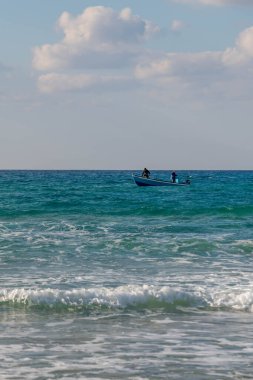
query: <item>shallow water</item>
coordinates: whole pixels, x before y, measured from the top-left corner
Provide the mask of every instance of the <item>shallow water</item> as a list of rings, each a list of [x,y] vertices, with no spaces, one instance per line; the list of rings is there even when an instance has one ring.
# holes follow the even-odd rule
[[[251,379],[253,367],[253,288],[252,265],[253,241],[252,237],[253,217],[253,172],[192,171],[178,173],[180,178],[192,175],[192,186],[180,188],[139,188],[134,184],[129,171],[1,171],[0,176],[0,330],[0,373],[3,379],[183,379],[191,380],[230,379]],[[153,176],[166,179],[167,172],[152,172]]]

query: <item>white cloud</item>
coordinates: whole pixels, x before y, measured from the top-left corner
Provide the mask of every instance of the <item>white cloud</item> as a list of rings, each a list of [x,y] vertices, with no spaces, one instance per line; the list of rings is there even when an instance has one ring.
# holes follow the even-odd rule
[[[245,5],[253,5],[253,1],[251,0],[174,0],[174,2],[182,3],[187,4],[193,4],[198,5],[196,4],[207,5],[219,6],[232,5],[236,5],[240,6]]]
[[[136,66],[135,74],[138,79],[143,79],[166,76],[169,77],[190,77],[195,78],[220,69],[221,67],[221,59],[222,53],[218,52],[205,52],[201,53],[169,53],[164,55],[163,58],[142,64]]]
[[[53,73],[49,73],[40,76],[38,82],[38,86],[41,92],[46,93],[63,92],[70,91],[89,90],[95,88],[101,89],[103,87],[118,88],[123,85],[126,86],[129,81],[129,77],[119,76],[100,75],[80,74],[65,74]]]
[[[119,67],[125,65],[134,57],[139,54],[139,46],[148,38],[159,31],[159,28],[148,21],[144,20],[137,16],[132,14],[131,10],[127,8],[118,13],[112,9],[101,6],[86,8],[82,14],[76,17],[71,16],[69,13],[65,12],[61,15],[58,21],[59,28],[63,31],[64,37],[61,42],[52,45],[48,44],[34,48],[33,65],[35,69],[48,71],[53,70],[71,68],[87,68],[100,67],[98,68]]]
[[[163,54],[158,58],[153,59],[140,63],[136,66],[135,73],[136,78],[144,84],[170,91],[189,91],[207,95],[216,92],[224,95],[229,86],[229,95],[233,93],[233,85],[234,87],[234,96],[239,88],[241,95],[244,87],[245,93],[252,90],[250,83],[253,70],[253,26],[243,31],[236,40],[234,47],[221,51],[217,51],[194,53],[171,53]]]
[[[177,32],[175,33],[179,32],[185,28],[185,25],[183,21],[179,20],[176,20],[176,19],[172,21],[170,29],[172,30],[170,31]]]
[[[226,49],[224,53],[223,54],[222,60],[225,65],[232,66],[239,65],[252,64],[253,58],[253,27],[251,27],[241,32],[237,40],[236,39],[235,47]]]
[[[152,23],[132,14],[131,10],[127,8],[119,12],[103,7],[92,7],[86,9],[80,16],[73,17],[65,11],[58,20],[58,25],[64,33],[64,38],[58,43],[35,48],[33,64],[37,70],[47,72],[38,78],[38,87],[41,92],[48,93],[70,91],[89,91],[93,89],[112,89],[140,85],[151,89],[165,91],[169,94],[178,94],[187,93],[193,96],[201,94],[205,95],[216,92],[225,93],[229,86],[229,94],[236,93],[239,88],[241,93],[250,89],[251,78],[253,69],[253,27],[243,30],[236,40],[234,46],[228,48],[223,51],[206,51],[195,53],[177,53],[146,50],[143,45],[146,40],[159,31]],[[184,25],[178,20],[174,20],[173,26],[174,30],[179,30]]]

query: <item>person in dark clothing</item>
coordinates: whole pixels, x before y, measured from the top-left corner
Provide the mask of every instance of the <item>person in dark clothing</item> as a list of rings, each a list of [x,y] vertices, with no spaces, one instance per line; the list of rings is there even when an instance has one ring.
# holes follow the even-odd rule
[[[146,168],[144,168],[142,173],[142,177],[149,178],[150,174],[150,171]]]
[[[171,175],[172,182],[175,183],[176,181],[176,179],[177,175],[175,171],[173,171]]]
[[[190,184],[191,183],[190,176],[188,176],[185,182],[186,184]]]

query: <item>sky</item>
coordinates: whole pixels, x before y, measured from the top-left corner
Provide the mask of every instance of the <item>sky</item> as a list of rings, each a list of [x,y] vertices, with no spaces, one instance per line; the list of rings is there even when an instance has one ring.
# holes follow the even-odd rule
[[[0,169],[126,169],[133,170],[147,167],[151,170],[238,169],[253,170],[253,0],[103,0],[99,1],[73,0],[0,0],[0,47]]]

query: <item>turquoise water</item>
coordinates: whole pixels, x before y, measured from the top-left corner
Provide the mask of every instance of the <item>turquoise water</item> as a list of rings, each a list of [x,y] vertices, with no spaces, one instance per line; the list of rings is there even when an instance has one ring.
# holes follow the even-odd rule
[[[133,183],[130,171],[0,171],[0,333],[0,374],[3,379],[177,379],[197,380],[251,379],[253,367],[253,233],[253,171],[205,171],[177,172],[183,180],[189,173],[192,177],[192,185],[188,187],[168,188],[139,188]],[[169,172],[152,172],[154,177],[167,179]]]

